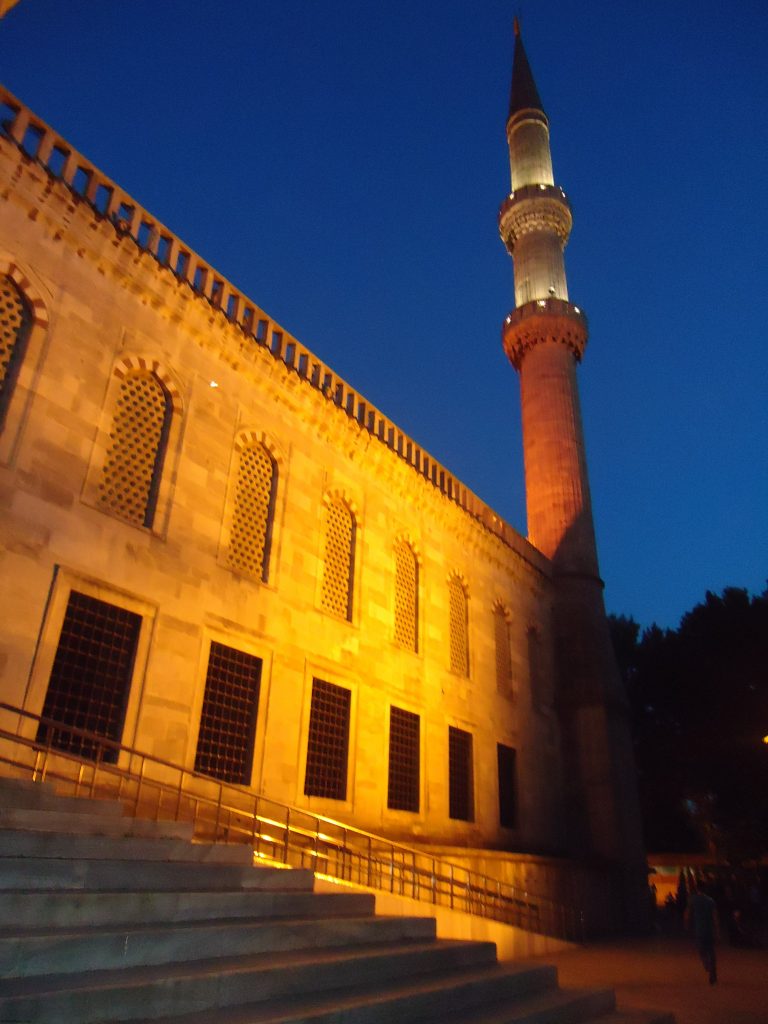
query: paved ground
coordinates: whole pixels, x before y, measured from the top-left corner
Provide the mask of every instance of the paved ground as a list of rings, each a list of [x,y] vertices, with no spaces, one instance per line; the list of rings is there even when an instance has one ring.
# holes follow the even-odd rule
[[[618,1007],[625,1009],[660,1009],[675,1012],[677,1024],[768,1024],[768,949],[740,949],[718,944],[718,984],[710,986],[690,940],[682,937],[658,937],[651,939],[593,945],[542,959],[557,963],[561,985],[574,987],[607,986],[616,988]]]

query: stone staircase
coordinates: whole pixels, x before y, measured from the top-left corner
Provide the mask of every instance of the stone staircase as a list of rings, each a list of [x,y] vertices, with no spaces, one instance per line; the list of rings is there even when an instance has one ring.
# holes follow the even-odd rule
[[[153,822],[124,817],[119,803],[61,797],[49,785],[0,777],[0,1022],[74,1024],[141,1021],[193,1024],[379,1024],[452,1020],[458,1024],[673,1024],[672,1016],[617,1013],[611,990],[565,991],[558,987],[555,968],[543,964],[498,963],[493,943],[436,940],[434,920],[426,917],[375,917],[373,895],[359,892],[315,893],[310,871],[252,866],[249,847],[193,843],[188,826],[175,822]]]

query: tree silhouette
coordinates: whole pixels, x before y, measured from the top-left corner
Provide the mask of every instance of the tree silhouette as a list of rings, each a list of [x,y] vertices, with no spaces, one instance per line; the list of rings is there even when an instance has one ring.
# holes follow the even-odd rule
[[[768,732],[768,590],[751,597],[744,589],[726,588],[720,596],[707,592],[704,600],[683,617],[677,630],[662,630],[656,624],[641,632],[638,623],[624,616],[609,616],[614,646],[630,703],[641,800],[647,847],[654,852],[706,850],[737,863],[768,852],[768,746],[761,741]]]

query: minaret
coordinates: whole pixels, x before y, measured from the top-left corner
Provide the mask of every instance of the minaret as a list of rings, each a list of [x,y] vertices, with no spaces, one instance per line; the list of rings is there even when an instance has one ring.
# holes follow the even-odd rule
[[[645,910],[646,879],[627,705],[610,643],[599,574],[576,375],[587,341],[587,320],[582,311],[569,300],[563,252],[572,228],[571,207],[563,189],[554,184],[547,118],[525,52],[517,19],[509,111],[506,129],[510,155],[512,191],[499,212],[499,232],[514,262],[515,307],[505,321],[502,334],[505,352],[520,376],[528,528],[529,540],[552,561],[555,588],[554,620],[558,683],[558,707],[564,751],[566,820],[570,852],[577,856],[596,856],[611,864],[624,897],[620,923],[637,923]]]

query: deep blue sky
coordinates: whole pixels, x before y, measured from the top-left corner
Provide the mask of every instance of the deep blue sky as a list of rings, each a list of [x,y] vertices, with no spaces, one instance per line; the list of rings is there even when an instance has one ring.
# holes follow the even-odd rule
[[[496,234],[495,213],[510,187],[504,127],[510,71],[512,3],[501,0],[222,0],[216,3],[149,0],[22,0],[0,24],[0,63],[4,84],[516,526],[526,530],[517,379],[500,349],[499,324],[513,304],[511,263]],[[591,333],[580,382],[599,548],[609,610],[670,627],[709,590],[735,585],[761,592],[768,576],[768,300],[766,251],[768,171],[768,7],[763,0],[723,2],[670,0],[523,1],[521,8],[526,47],[551,125],[555,174],[573,202],[575,225],[566,258],[571,298],[589,314]]]

